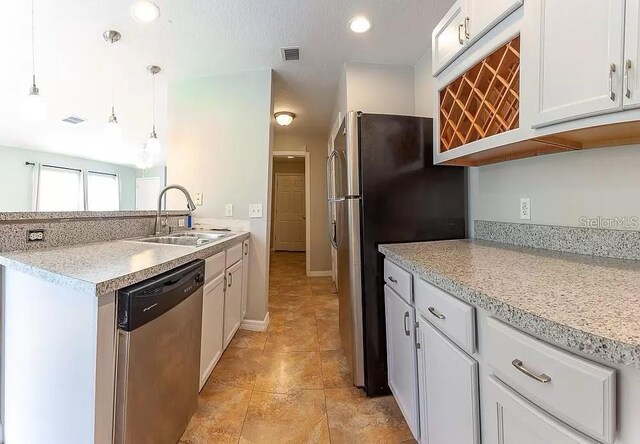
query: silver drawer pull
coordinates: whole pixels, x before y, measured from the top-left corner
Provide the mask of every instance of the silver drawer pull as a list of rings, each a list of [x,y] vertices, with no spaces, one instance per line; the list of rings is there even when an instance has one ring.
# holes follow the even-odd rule
[[[406,312],[405,312],[403,321],[405,333],[406,336],[410,336],[410,330],[408,326],[409,321],[409,317],[410,315],[408,311]]]
[[[396,279],[391,276],[388,276],[389,281],[395,284],[399,283],[398,282]]]
[[[609,76],[608,80],[609,88],[609,97],[611,101],[615,101],[616,99],[616,95],[614,91],[613,90],[613,75],[616,71],[616,65],[615,63],[611,63],[609,69]]]
[[[434,316],[439,319],[443,320],[446,318],[445,315],[442,314],[437,312],[434,307],[428,307],[428,311]]]
[[[514,359],[511,364],[518,370],[533,379],[539,382],[543,383],[547,383],[551,381],[551,378],[547,375],[543,373],[543,374],[538,375],[532,372],[525,367],[524,366],[522,361],[518,359]]]

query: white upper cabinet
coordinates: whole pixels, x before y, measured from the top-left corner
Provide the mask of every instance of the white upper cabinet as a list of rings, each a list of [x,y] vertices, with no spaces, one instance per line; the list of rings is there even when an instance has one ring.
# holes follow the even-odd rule
[[[420,433],[418,403],[417,362],[416,349],[415,326],[415,310],[389,287],[385,284],[385,309],[387,344],[388,382],[391,390],[414,436],[419,439]]]
[[[478,39],[492,28],[511,13],[523,4],[523,0],[465,0],[463,10],[464,15],[463,20],[463,25],[465,40],[471,43]]]
[[[464,31],[464,21],[461,2],[457,1],[440,22],[434,29],[432,36],[432,57],[433,75],[435,76],[441,72],[457,55],[461,53],[466,42]]]
[[[622,96],[624,25],[625,5],[623,0],[540,0],[539,37],[538,107],[537,114],[534,118],[534,127],[539,127],[563,121],[615,111],[622,108]],[[638,27],[637,20],[633,27]]]
[[[625,46],[623,67],[623,94],[624,108],[632,108],[640,106],[640,0],[626,0],[625,35]]]

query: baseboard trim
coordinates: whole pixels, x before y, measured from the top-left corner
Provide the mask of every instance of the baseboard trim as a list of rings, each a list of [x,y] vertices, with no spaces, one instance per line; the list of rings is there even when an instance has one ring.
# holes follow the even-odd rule
[[[270,318],[269,315],[269,311],[265,316],[264,320],[260,321],[256,320],[251,320],[245,319],[241,324],[239,328],[245,330],[263,332],[267,330],[269,323]]]
[[[308,271],[307,274],[308,277],[331,277],[332,275],[332,271],[330,270],[326,271]]]

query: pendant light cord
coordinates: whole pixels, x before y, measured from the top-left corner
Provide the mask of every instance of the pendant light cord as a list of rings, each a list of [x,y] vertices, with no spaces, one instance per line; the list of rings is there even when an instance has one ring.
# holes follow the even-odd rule
[[[34,21],[35,23],[34,2],[36,0],[32,0],[31,3],[31,14],[32,24],[31,28],[32,46],[32,71],[33,87],[37,86],[36,85],[35,74],[35,26]]]
[[[153,73],[152,78],[152,86],[153,92],[152,90],[153,104],[153,112],[152,110],[153,118],[153,124],[152,122],[153,129],[154,134],[155,132],[156,112],[156,107],[155,86],[155,73]]]

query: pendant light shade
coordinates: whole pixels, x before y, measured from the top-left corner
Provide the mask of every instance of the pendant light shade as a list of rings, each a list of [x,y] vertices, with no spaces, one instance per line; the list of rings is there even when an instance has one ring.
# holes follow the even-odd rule
[[[159,73],[162,69],[158,66],[152,65],[147,67],[147,70],[152,74],[153,104],[153,119],[152,130],[149,138],[146,144],[146,149],[147,153],[153,156],[158,155],[161,151],[161,144],[158,138],[156,133],[155,122],[156,117],[155,110],[155,75]]]
[[[32,84],[23,106],[23,115],[25,119],[31,122],[43,122],[46,118],[47,111],[45,103],[36,84],[35,65],[35,15],[34,0],[31,1],[31,22],[32,26],[31,30],[32,44]]]

